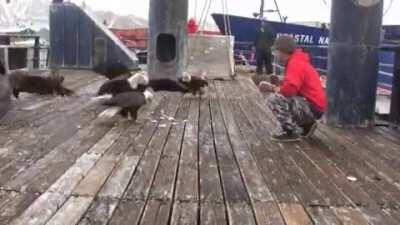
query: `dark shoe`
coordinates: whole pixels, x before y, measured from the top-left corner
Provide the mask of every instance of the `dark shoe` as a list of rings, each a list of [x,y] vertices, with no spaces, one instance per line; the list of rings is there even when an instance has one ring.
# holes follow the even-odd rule
[[[317,122],[315,122],[309,125],[302,126],[303,131],[301,135],[304,138],[310,138],[314,133],[318,125]]]
[[[290,133],[286,132],[281,134],[275,135],[274,134],[271,138],[272,141],[279,142],[296,142],[301,141],[301,137],[299,135],[292,133]]]

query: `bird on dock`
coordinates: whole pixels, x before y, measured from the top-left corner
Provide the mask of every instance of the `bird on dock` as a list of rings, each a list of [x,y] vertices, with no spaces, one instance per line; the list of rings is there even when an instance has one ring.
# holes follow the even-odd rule
[[[13,92],[14,98],[19,98],[19,93],[22,92],[32,93],[42,95],[49,95],[54,94],[62,96],[69,96],[73,94],[73,91],[67,88],[62,85],[64,81],[64,77],[60,75],[57,71],[52,71],[52,74],[48,76],[34,76],[25,71],[18,70],[13,72],[9,74],[9,79]]]
[[[98,96],[105,95],[109,94],[114,95],[126,92],[134,91],[138,91],[139,85],[142,87],[147,87],[149,84],[149,79],[146,73],[144,72],[140,72],[135,74],[128,77],[122,77],[110,80],[105,82],[100,88],[97,94]],[[141,89],[140,91],[144,91],[146,89]]]
[[[137,118],[137,113],[140,108],[146,104],[152,101],[154,96],[152,92],[148,90],[143,91],[145,92],[137,91],[132,91],[121,93],[114,95],[107,95],[99,96],[92,99],[102,105],[116,108],[116,110],[112,110],[114,108],[110,108],[111,110],[106,110],[100,117],[112,117],[118,112],[125,118],[130,118],[135,122]]]
[[[121,93],[132,91],[139,91],[143,92],[150,87],[154,92],[164,91],[171,92],[176,92],[187,93],[190,91],[189,88],[178,80],[174,80],[169,78],[149,78],[146,72],[142,71],[132,75],[128,76],[124,75],[114,79],[106,82],[101,86],[98,92],[98,96],[109,94],[115,95]]]
[[[181,77],[178,79],[180,83],[184,84],[189,90],[190,93],[195,96],[197,94],[203,95],[204,94],[204,90],[203,89],[209,85],[208,81],[203,77],[193,76],[192,77],[189,73],[185,72],[182,77]]]

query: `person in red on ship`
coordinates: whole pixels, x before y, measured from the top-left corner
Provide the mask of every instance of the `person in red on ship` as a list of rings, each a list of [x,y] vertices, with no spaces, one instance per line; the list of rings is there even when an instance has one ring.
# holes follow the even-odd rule
[[[275,56],[285,64],[285,72],[283,81],[276,85],[266,82],[261,82],[259,86],[260,91],[271,93],[267,99],[267,103],[279,121],[284,133],[271,136],[272,140],[282,142],[299,141],[303,138],[311,137],[317,126],[317,122],[323,115],[327,108],[327,98],[321,83],[320,77],[315,68],[311,65],[309,55],[297,48],[295,41],[292,37],[286,36],[282,36],[277,39],[272,47],[275,53]]]
[[[198,26],[195,19],[193,18],[191,18],[188,22],[188,33],[190,34],[194,34],[198,32]]]

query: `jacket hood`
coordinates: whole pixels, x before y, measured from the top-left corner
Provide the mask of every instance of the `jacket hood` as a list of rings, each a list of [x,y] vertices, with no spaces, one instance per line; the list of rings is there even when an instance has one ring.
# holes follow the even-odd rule
[[[296,49],[294,53],[291,56],[289,60],[289,61],[293,60],[297,60],[305,62],[310,62],[310,58],[309,54],[308,54],[304,52],[300,49]]]

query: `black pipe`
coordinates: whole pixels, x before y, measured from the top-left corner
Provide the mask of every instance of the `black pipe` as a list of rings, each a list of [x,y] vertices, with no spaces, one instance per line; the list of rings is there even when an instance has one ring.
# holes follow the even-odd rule
[[[380,36],[382,24],[383,4],[383,0],[337,0],[332,1],[331,22],[331,28],[329,50],[328,77],[327,85],[328,103],[327,123],[334,126],[341,126],[368,127],[374,125],[374,119],[376,95],[378,71],[379,67],[379,52]]]

